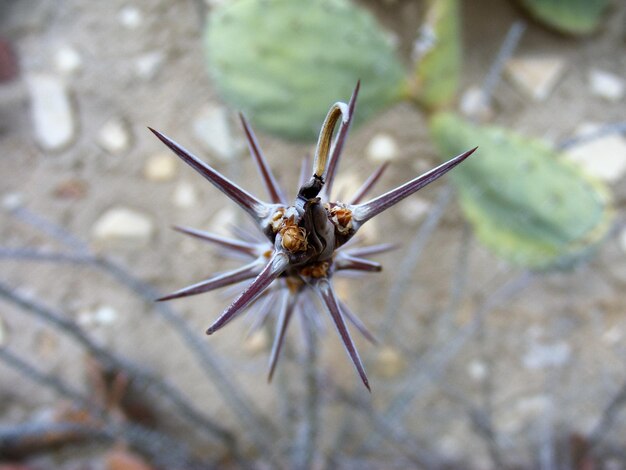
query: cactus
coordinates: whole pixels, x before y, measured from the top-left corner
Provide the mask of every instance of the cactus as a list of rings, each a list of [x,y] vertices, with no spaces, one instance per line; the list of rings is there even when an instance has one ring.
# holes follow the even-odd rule
[[[607,234],[613,214],[608,191],[603,185],[584,174],[576,167],[561,158],[543,142],[525,138],[503,128],[475,126],[451,114],[438,114],[431,120],[431,129],[436,143],[442,155],[456,151],[471,142],[480,142],[480,157],[469,161],[452,174],[451,178],[458,191],[461,208],[472,225],[479,240],[498,255],[515,264],[537,270],[570,267],[592,250]]]
[[[578,35],[592,33],[598,26],[606,9],[610,5],[610,0],[520,0],[521,5],[532,15],[543,23],[556,30],[564,33]]]
[[[312,141],[317,135],[321,118],[337,96],[348,96],[357,80],[361,79],[363,86],[360,99],[359,120],[364,121],[402,97],[406,87],[406,73],[396,55],[391,41],[369,13],[345,0],[237,0],[223,4],[212,12],[207,26],[205,42],[210,74],[224,99],[245,113],[255,125],[264,130],[287,138]]]
[[[459,86],[461,65],[460,11],[459,0],[429,0],[425,21],[420,30],[420,36],[416,44],[416,48],[415,96],[418,102],[429,109],[437,108],[445,105],[452,100],[457,92]]]

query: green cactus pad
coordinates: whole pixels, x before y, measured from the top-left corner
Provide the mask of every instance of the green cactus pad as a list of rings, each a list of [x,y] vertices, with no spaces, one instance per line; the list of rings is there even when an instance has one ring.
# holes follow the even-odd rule
[[[330,104],[338,100],[347,100],[359,79],[362,83],[358,106],[357,121],[365,121],[377,112],[403,97],[405,90],[406,72],[396,56],[392,42],[369,13],[345,0],[233,0],[212,11],[208,22],[205,41],[210,73],[222,97],[232,105],[245,113],[255,126],[285,138],[314,141]]]
[[[420,38],[417,44],[421,44],[426,49],[417,60],[415,79],[416,83],[415,91],[418,102],[430,109],[437,108],[450,102],[456,94],[459,86],[461,66],[460,9],[458,0],[429,0],[425,22],[420,31]]]
[[[579,169],[563,159],[541,141],[524,138],[510,131],[495,127],[478,127],[452,114],[439,114],[431,120],[431,130],[441,154],[447,156],[460,153],[476,145],[480,146],[475,155],[452,172],[451,177],[458,191],[460,204],[465,216],[473,226],[478,239],[497,254],[514,264],[536,270],[568,268],[587,255],[606,235],[610,227],[613,214],[608,191],[604,185],[583,174]]]
[[[552,28],[564,33],[577,35],[590,33],[594,31],[600,23],[603,14],[610,3],[610,0],[519,0],[522,5],[536,18]]]

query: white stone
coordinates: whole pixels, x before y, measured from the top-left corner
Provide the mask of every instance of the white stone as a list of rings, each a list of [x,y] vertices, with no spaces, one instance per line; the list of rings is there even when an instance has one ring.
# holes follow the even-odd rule
[[[245,340],[243,346],[246,353],[253,356],[261,353],[267,350],[269,343],[269,338],[267,332],[263,329],[258,329],[250,334]]]
[[[162,153],[150,156],[144,167],[143,172],[145,178],[150,181],[160,182],[172,180],[176,174],[178,167],[177,162],[173,156],[169,154]]]
[[[467,89],[461,96],[459,107],[461,113],[468,117],[478,119],[482,121],[486,121],[492,118],[494,114],[493,110],[485,101],[484,93],[480,87],[473,86]]]
[[[76,125],[73,110],[68,93],[61,80],[51,75],[31,75],[27,80],[31,101],[31,107],[36,140],[45,150],[60,150],[69,145],[75,137]]]
[[[146,215],[135,210],[124,207],[115,207],[107,211],[97,220],[92,229],[92,235],[95,240],[100,241],[112,241],[119,240],[145,243],[149,241],[154,231],[154,226],[152,220]]]
[[[411,197],[400,203],[399,208],[397,212],[404,221],[410,224],[414,224],[422,220],[428,213],[432,206],[432,204],[427,200],[417,197]]]
[[[143,16],[140,10],[133,6],[128,5],[124,7],[119,11],[118,16],[120,23],[124,26],[129,29],[136,29],[142,24],[143,20]]]
[[[135,72],[138,77],[147,80],[152,80],[157,76],[165,60],[165,54],[161,51],[152,51],[154,52],[147,53],[137,58],[135,62]]]
[[[551,344],[532,343],[523,358],[524,367],[531,370],[535,370],[544,369],[550,367],[556,367],[564,365],[570,358],[571,354],[571,347],[566,343],[561,341]]]
[[[602,340],[608,344],[613,345],[620,343],[623,337],[623,332],[621,328],[617,326],[614,326],[603,333]]]
[[[197,194],[195,189],[193,185],[187,182],[182,182],[177,185],[174,191],[173,198],[173,202],[176,207],[183,209],[187,209],[192,207],[196,205],[197,201]]]
[[[3,318],[1,316],[0,319],[0,347],[4,346],[6,344],[7,338],[7,329],[6,324]]]
[[[212,155],[224,161],[227,161],[235,157],[242,147],[241,142],[233,138],[231,132],[227,109],[217,105],[207,105],[198,114],[193,122],[193,135],[204,149]]]
[[[396,158],[398,153],[398,147],[394,138],[390,135],[381,133],[374,136],[367,145],[366,154],[369,160],[374,162],[381,163],[386,161],[390,161]]]
[[[333,188],[333,197],[335,197],[341,201],[346,201],[354,196],[361,186],[364,180],[362,180],[352,173],[345,173],[337,176]]]
[[[618,134],[611,134],[578,144],[570,148],[566,151],[566,155],[569,159],[583,167],[588,173],[601,179],[609,183],[615,183],[623,178],[626,173],[626,139]],[[593,134],[598,129],[597,125],[589,124],[585,124],[578,130],[577,135],[581,136]]]
[[[2,197],[2,206],[5,210],[12,211],[17,209],[23,205],[23,194],[15,192],[10,193],[6,194]]]
[[[526,57],[511,58],[505,65],[505,72],[508,78],[523,92],[535,101],[542,101],[546,100],[565,71],[566,63],[562,58],[553,56],[530,56]]]
[[[232,235],[232,227],[236,225],[237,219],[236,214],[232,207],[228,206],[223,208],[215,213],[215,214],[211,219],[210,231],[222,235],[228,236]]]
[[[112,118],[103,125],[98,134],[98,142],[103,149],[112,154],[120,155],[130,147],[131,137],[129,130],[123,119],[119,118]]]
[[[619,101],[623,98],[626,91],[626,84],[624,80],[618,76],[609,72],[597,69],[592,69],[589,74],[589,80],[591,92],[595,95],[600,97],[608,101],[615,102]]]
[[[552,409],[553,404],[551,398],[546,395],[537,395],[523,398],[518,401],[515,406],[518,412],[525,417],[533,417],[550,412]]]
[[[79,53],[75,48],[66,45],[59,48],[54,55],[54,61],[56,69],[63,74],[72,74],[78,72],[82,67],[82,59]]]
[[[626,228],[623,228],[620,233],[619,236],[619,245],[623,252],[626,253]]]
[[[486,364],[482,361],[474,359],[468,364],[467,369],[468,374],[473,380],[478,381],[482,381],[487,378],[489,372]]]
[[[406,363],[403,357],[398,350],[390,347],[382,347],[377,352],[374,367],[374,373],[385,378],[393,378],[401,374],[406,369]]]
[[[103,305],[93,309],[88,310],[78,313],[78,323],[85,327],[100,326],[105,326],[113,324],[118,319],[118,313],[112,306]]]

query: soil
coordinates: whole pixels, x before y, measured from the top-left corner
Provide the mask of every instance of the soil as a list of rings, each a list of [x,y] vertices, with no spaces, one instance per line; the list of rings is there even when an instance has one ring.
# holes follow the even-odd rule
[[[239,216],[227,199],[180,162],[172,180],[157,183],[142,176],[146,160],[164,149],[145,126],[162,130],[254,193],[263,193],[253,164],[243,151],[229,162],[203,151],[193,131],[194,118],[209,104],[221,102],[206,73],[201,38],[205,5],[198,1],[112,0],[107,2],[12,0],[0,6],[0,34],[11,41],[19,61],[19,78],[0,84],[0,197],[20,198],[22,206],[57,223],[165,293],[198,281],[210,274],[238,264],[169,229],[174,224],[207,229]],[[626,378],[624,336],[626,332],[626,253],[616,237],[611,237],[591,260],[572,271],[537,275],[525,290],[496,308],[438,377],[427,376],[418,398],[404,411],[403,426],[438,452],[478,469],[494,466],[484,439],[472,424],[469,408],[490,411],[499,447],[508,462],[533,466],[545,439],[590,432],[604,409]],[[410,285],[391,331],[378,347],[356,340],[372,371],[373,407],[382,410],[400,394],[408,380],[424,373],[426,353],[454,343],[456,336],[472,319],[473,309],[505,280],[520,277],[520,271],[503,263],[476,242],[461,246],[465,223],[453,201],[414,269]],[[84,313],[106,305],[118,313],[112,322],[91,326],[90,332],[99,342],[145,365],[181,388],[195,405],[247,440],[247,433],[179,337],[154,311],[152,304],[136,298],[127,288],[90,267],[2,259],[1,281],[78,319]],[[582,122],[610,123],[624,121],[624,101],[610,104],[590,94],[588,72],[597,67],[626,78],[625,6],[617,3],[601,31],[584,39],[563,37],[531,21],[518,49],[519,54],[557,55],[567,62],[567,71],[546,101],[533,104],[508,82],[502,80],[495,91],[496,123],[554,142],[572,136]],[[265,383],[270,343],[256,347],[245,337],[250,322],[236,321],[210,338],[203,331],[230,301],[220,292],[177,301],[174,306],[219,357],[223,366],[257,407],[273,417],[284,407],[278,385]],[[364,180],[376,166],[362,157],[372,136],[383,131],[396,138],[400,151],[377,190],[394,187],[437,161],[422,115],[408,104],[399,104],[351,133],[341,170]],[[62,77],[71,93],[78,130],[74,141],[62,151],[48,152],[36,145],[25,78],[39,72],[57,74],[53,56],[63,46],[75,47],[83,60],[79,71]],[[81,389],[85,382],[84,354],[74,342],[5,301],[0,306],[6,346]],[[406,222],[397,210],[380,217],[370,235],[372,240],[402,242],[403,248],[379,257],[386,270],[363,279],[341,283],[342,295],[374,332],[381,332],[388,295],[419,224]],[[510,25],[523,15],[510,1],[465,2],[463,14],[465,67],[462,89],[481,83]],[[4,425],[28,420],[40,412],[58,408],[59,397],[0,363],[0,420]],[[96,243],[91,235],[94,224],[108,208],[125,206],[146,214],[156,226],[149,242]],[[294,194],[301,158],[313,148],[258,133],[260,143],[278,177]],[[329,321],[321,346],[320,367],[326,380],[361,394],[359,382]],[[421,11],[417,1],[378,2],[364,1],[399,38],[400,49],[408,54],[412,32]],[[0,215],[1,246],[55,249],[63,247],[4,211]],[[130,148],[117,156],[97,145],[99,131],[112,116],[121,118],[131,134]],[[460,249],[468,250],[467,294],[448,325],[439,321],[450,302]],[[331,449],[344,419],[355,411],[333,401],[324,407],[320,449]],[[141,55],[160,50],[165,58],[153,79],[138,78],[135,69]],[[182,182],[194,188],[199,202],[185,209],[174,204],[174,193]],[[387,347],[403,357],[399,372],[388,378],[379,352]],[[298,363],[285,364],[285,380],[299,397],[303,379]],[[618,220],[626,215],[626,180],[613,186]],[[137,27],[123,26],[119,13],[127,6],[137,7],[143,19]],[[626,416],[619,415],[609,441],[624,446]],[[356,415],[352,443],[369,433],[368,421]],[[419,193],[421,199],[434,202],[445,184],[439,183]],[[291,348],[296,355],[301,351],[298,331],[291,331]],[[175,419],[164,422],[165,429],[186,429]],[[350,451],[349,447],[342,465],[351,469]],[[240,142],[243,133],[233,124],[233,133]]]

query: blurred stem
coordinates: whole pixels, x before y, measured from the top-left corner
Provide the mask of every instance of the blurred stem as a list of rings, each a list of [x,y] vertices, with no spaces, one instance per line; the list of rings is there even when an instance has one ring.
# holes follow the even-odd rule
[[[626,382],[624,382],[612,399],[603,411],[599,420],[589,435],[589,449],[593,450],[599,447],[602,441],[609,433],[613,427],[618,416],[626,405]]]
[[[179,313],[166,303],[157,303],[153,301],[161,296],[160,292],[115,262],[104,257],[99,257],[92,253],[84,242],[60,226],[22,207],[11,210],[11,214],[23,222],[50,236],[64,245],[72,249],[72,253],[52,256],[44,252],[40,258],[37,254],[37,250],[27,249],[29,259],[40,261],[58,261],[60,257],[64,261],[88,265],[104,271],[151,305],[156,313],[182,338],[182,342],[196,357],[198,363],[210,382],[214,384],[225,402],[242,422],[256,444],[274,463],[278,464],[274,450],[273,444],[276,431],[273,424],[257,410],[253,406],[248,398],[224,369],[219,359],[206,342],[186,322]]]
[[[526,29],[526,24],[522,21],[516,21],[510,28],[485,78],[481,89],[482,93],[483,105],[487,108],[491,103],[494,91],[501,79],[504,66],[508,59],[512,57]]]
[[[305,394],[302,413],[302,419],[298,433],[297,440],[294,450],[294,468],[306,470],[312,468],[314,463],[317,448],[317,444],[320,421],[320,393],[318,375],[318,349],[319,343],[315,326],[310,324],[304,328],[305,339],[304,370]]]
[[[95,343],[78,324],[67,315],[56,311],[23,295],[0,282],[0,297],[18,306],[27,312],[52,325],[72,338],[82,346],[99,362],[106,368],[116,369],[123,372],[139,385],[143,385],[154,390],[171,401],[176,407],[180,414],[204,430],[213,438],[217,437],[223,441],[232,452],[236,454],[235,439],[231,433],[196,409],[182,394],[179,390],[139,366]]]
[[[121,423],[116,419],[108,416],[105,409],[80,392],[67,385],[57,377],[51,374],[40,371],[31,364],[5,348],[0,348],[0,360],[29,379],[56,392],[84,410],[91,416],[104,434],[113,440],[123,440],[154,461],[167,468],[205,469],[211,467],[204,463],[200,463],[190,456],[186,445],[178,441],[139,425],[128,423]]]
[[[395,397],[381,416],[377,415],[376,419],[384,423],[387,430],[398,430],[402,427],[400,423],[405,416],[410,405],[419,397],[425,394],[427,390],[440,380],[451,362],[461,351],[467,343],[476,333],[488,314],[501,304],[526,288],[536,275],[528,270],[511,279],[506,281],[488,296],[474,312],[469,323],[459,331],[442,347],[432,350],[425,354],[423,359],[414,364],[402,389]],[[373,448],[380,444],[380,439],[389,439],[389,433],[379,431],[377,435],[367,440],[361,448]]]
[[[399,311],[403,304],[409,286],[411,285],[413,274],[417,267],[421,256],[426,245],[439,224],[447,206],[451,199],[453,190],[447,185],[438,194],[435,204],[425,220],[420,226],[409,246],[404,254],[403,259],[398,269],[388,295],[388,299],[384,317],[382,324],[382,330],[379,335],[381,343],[384,343],[389,337],[395,326],[395,321]]]

